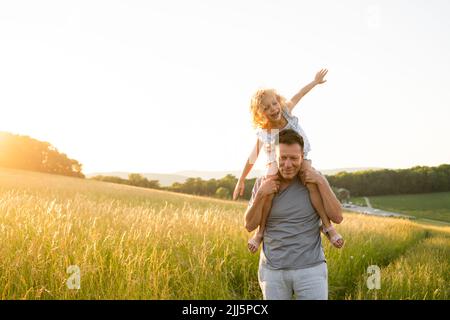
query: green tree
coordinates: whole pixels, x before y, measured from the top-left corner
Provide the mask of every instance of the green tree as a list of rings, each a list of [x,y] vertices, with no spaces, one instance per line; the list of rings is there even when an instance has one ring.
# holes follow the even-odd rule
[[[228,189],[224,187],[219,187],[216,191],[216,193],[215,193],[217,197],[224,199],[230,198],[230,193],[229,189]]]
[[[147,188],[149,188],[160,189],[160,185],[158,180],[149,180],[140,174],[136,173],[130,173],[128,177],[129,184],[136,186]]]
[[[64,175],[76,177],[84,178],[82,171],[82,164],[76,160],[68,158],[66,154],[60,152],[48,142],[39,141],[28,136],[17,135],[5,132],[0,132],[0,166],[5,167]]]
[[[342,203],[346,203],[348,202],[350,198],[350,194],[349,190],[348,190],[344,188],[339,188],[337,191],[337,196],[338,200]]]

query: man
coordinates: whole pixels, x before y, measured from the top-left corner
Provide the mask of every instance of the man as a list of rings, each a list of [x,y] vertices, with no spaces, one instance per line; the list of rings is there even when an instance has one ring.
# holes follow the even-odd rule
[[[302,184],[298,176],[303,159],[303,139],[293,130],[280,131],[277,152],[278,178],[264,179],[260,178],[256,181],[245,217],[245,227],[250,233],[257,228],[260,222],[265,196],[275,193],[266,226],[260,258],[258,278],[264,299],[291,299],[294,292],[297,299],[315,299],[324,300],[328,299],[328,272],[320,235],[320,219],[312,206],[307,188]],[[326,212],[332,222],[339,224],[343,221],[341,206],[330,187],[326,179],[316,170],[306,171],[304,178],[305,183],[316,183],[320,191]]]

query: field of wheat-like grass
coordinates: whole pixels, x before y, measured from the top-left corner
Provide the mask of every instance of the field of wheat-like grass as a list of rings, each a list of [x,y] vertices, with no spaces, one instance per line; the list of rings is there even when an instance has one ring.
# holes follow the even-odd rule
[[[101,182],[0,168],[0,299],[262,299],[257,280],[258,255],[249,254],[245,245],[249,235],[242,226],[245,203],[192,196]],[[429,227],[400,219],[371,217],[348,213],[337,229],[346,238],[346,246],[341,250],[335,249],[323,238],[329,271],[330,299],[448,299],[450,240],[450,227]],[[381,269],[381,290],[369,290],[365,285],[369,265],[378,265]],[[66,268],[70,266],[78,266],[80,273],[80,289],[68,289],[67,282],[71,274]]]

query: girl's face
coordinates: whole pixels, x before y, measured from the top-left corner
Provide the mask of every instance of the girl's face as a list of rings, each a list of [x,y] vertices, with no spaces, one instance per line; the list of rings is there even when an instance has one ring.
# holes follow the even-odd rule
[[[261,113],[265,116],[268,121],[268,122],[272,123],[280,120],[282,115],[281,110],[281,106],[276,97],[274,94],[270,94],[265,97],[264,98],[262,102]]]

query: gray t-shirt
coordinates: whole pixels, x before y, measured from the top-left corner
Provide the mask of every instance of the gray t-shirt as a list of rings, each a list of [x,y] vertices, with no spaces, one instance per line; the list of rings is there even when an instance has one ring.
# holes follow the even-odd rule
[[[308,190],[301,182],[297,176],[288,187],[274,196],[271,210],[267,219],[260,259],[261,264],[271,269],[298,269],[312,267],[324,262],[326,262],[322,246],[319,227],[321,222],[311,203]],[[254,186],[251,199],[249,205],[251,205],[258,190],[262,182],[262,178],[258,178]]]

